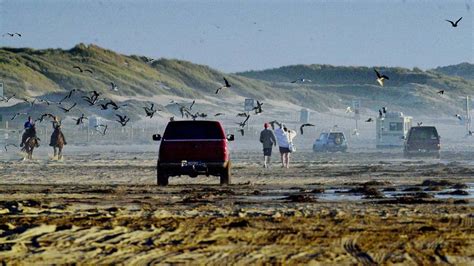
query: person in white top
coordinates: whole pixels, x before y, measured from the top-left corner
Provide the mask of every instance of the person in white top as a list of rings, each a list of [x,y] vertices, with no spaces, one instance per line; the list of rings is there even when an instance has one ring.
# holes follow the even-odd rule
[[[292,141],[297,134],[296,131],[287,129],[285,125],[281,125],[280,128],[278,128],[274,131],[275,135],[279,148],[281,156],[282,167],[287,168],[289,168],[290,156],[290,152],[291,154],[292,150],[290,146],[293,146]]]

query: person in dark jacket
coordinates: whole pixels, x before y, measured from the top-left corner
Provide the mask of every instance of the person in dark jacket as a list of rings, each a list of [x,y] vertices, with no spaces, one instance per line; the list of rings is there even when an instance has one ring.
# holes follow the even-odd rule
[[[270,126],[267,122],[264,125],[264,130],[261,131],[260,136],[260,142],[261,142],[263,146],[264,162],[264,168],[268,168],[269,167],[272,150],[272,146],[276,146],[276,140],[275,136],[273,132],[269,127]]]
[[[34,130],[31,129],[34,127],[34,123],[31,116],[29,116],[27,121],[24,124],[24,132],[22,136],[22,140],[20,146],[21,147],[23,147],[24,144],[27,139],[31,137],[35,137]]]

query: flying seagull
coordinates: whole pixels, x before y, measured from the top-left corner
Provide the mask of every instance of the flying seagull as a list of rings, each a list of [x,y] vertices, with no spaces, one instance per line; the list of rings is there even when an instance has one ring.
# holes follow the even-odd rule
[[[27,113],[16,113],[16,115],[15,113],[13,117],[11,117],[11,120],[14,120],[17,116],[22,115],[27,115]]]
[[[146,113],[146,117],[148,117],[152,118],[153,116],[153,115],[158,111],[154,109],[154,103],[151,103],[151,107],[150,108],[146,107],[143,107]]]
[[[275,128],[275,124],[276,124],[281,127],[281,123],[275,120],[271,121],[269,123],[274,131]]]
[[[71,107],[67,108],[59,107],[61,109],[66,113],[70,112],[70,110],[74,108],[77,104],[78,103],[74,103]]]
[[[78,69],[81,73],[86,72],[88,72],[92,74],[93,72],[92,70],[88,69],[83,69],[79,66],[73,66],[73,69]]]
[[[422,126],[423,122],[419,122],[418,121],[417,126]]]
[[[73,120],[77,121],[76,122],[76,126],[77,125],[83,124],[83,120],[85,119],[87,120],[88,118],[83,115],[85,114],[83,114],[78,118]]]
[[[10,144],[6,144],[4,147],[4,148],[7,153],[8,151],[7,147],[10,146],[19,147],[15,144],[11,143]]]
[[[248,114],[244,112],[242,113],[238,113],[237,116],[240,117],[247,117],[248,115]]]
[[[96,105],[95,104],[97,100],[97,99],[92,96],[91,97],[87,96],[82,96],[82,97],[85,101],[89,103],[90,106]]]
[[[389,77],[385,75],[381,75],[374,67],[375,74],[376,72],[377,77],[376,81],[378,82],[380,86],[384,86],[384,80],[389,80]]]
[[[26,103],[30,104],[32,107],[35,103],[36,101],[36,97],[33,101],[31,101],[26,98],[22,98],[22,100]]]
[[[291,81],[291,83],[302,82],[302,83],[309,82],[313,82],[311,80],[303,78],[301,78]]]
[[[108,127],[108,125],[105,125],[102,124],[94,126],[96,128],[96,132],[97,131],[103,135],[105,135]],[[104,127],[104,130],[102,131],[99,130],[100,127]]]
[[[110,82],[112,92],[113,91],[118,91],[118,87],[114,82]]]
[[[238,125],[243,128],[246,126],[248,119],[249,121],[250,116],[251,115],[247,116],[245,120],[242,122],[236,124],[240,124]]]
[[[255,110],[255,114],[259,114],[263,112],[262,107],[263,103],[260,103],[257,99],[257,106],[256,106],[252,109]]]
[[[455,22],[454,22],[450,20],[446,20],[446,21],[451,23],[452,27],[457,27],[459,22],[460,22],[463,17],[461,17]]]
[[[39,118],[35,120],[35,122],[38,121],[41,123],[41,121],[42,123],[45,117],[50,117],[54,118],[54,115],[47,113],[43,114],[39,117]]]
[[[303,128],[309,126],[316,126],[314,124],[306,123],[304,125],[303,123],[300,127],[300,131],[302,136],[304,132],[303,133]]]
[[[66,96],[58,102],[60,103],[58,104],[62,104],[63,101],[67,99],[71,98],[72,94],[76,91],[78,90],[75,89],[71,89],[73,90],[70,90]]]
[[[216,90],[215,94],[219,94],[217,93],[222,89],[226,88],[230,88],[231,86],[231,85],[225,77],[223,78],[225,83],[224,86],[222,86]]]
[[[16,96],[16,94],[11,95],[13,96],[7,97],[2,97],[2,101],[8,102],[8,101]]]
[[[2,35],[3,36],[8,35],[10,37],[14,37],[16,34],[18,37],[22,37],[22,34],[17,32],[13,33],[8,32]]]
[[[115,115],[120,119],[115,121],[119,122],[122,126],[122,127],[126,125],[130,120],[131,119],[126,116],[127,115],[122,116],[117,114]]]
[[[372,118],[368,118],[365,122],[373,122],[373,119]]]

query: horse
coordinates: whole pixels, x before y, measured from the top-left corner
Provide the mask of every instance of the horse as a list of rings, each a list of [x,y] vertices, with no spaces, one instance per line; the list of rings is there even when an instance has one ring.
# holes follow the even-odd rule
[[[65,144],[65,142],[63,134],[61,131],[60,126],[56,127],[51,136],[51,142],[50,146],[52,146],[54,151],[54,158],[61,160],[62,158],[62,150]]]
[[[27,155],[26,159],[27,159],[31,160],[32,158],[33,149],[39,147],[39,143],[40,139],[37,137],[36,136],[36,130],[34,126],[30,129],[31,131],[30,135],[25,141],[24,146],[22,150],[23,151],[27,153]]]

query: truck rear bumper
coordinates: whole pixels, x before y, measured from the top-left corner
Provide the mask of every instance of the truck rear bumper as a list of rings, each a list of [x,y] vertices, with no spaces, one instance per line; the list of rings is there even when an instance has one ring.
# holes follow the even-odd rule
[[[164,163],[158,162],[157,169],[159,171],[165,172],[169,176],[188,175],[192,177],[199,175],[213,175],[217,176],[221,174],[223,170],[229,166],[230,161],[223,162],[183,162],[179,163],[173,162],[168,162]]]

